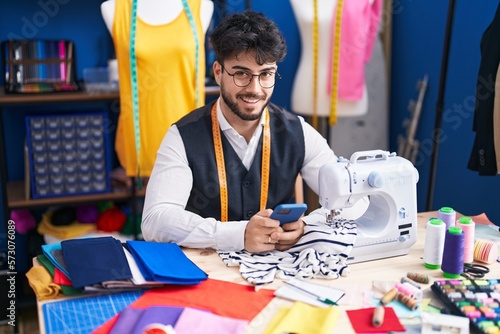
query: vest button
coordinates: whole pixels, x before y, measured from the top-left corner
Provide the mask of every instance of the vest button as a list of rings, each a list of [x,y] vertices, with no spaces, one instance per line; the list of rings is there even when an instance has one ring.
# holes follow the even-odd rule
[[[249,187],[250,185],[250,181],[244,181],[243,184],[244,187]]]
[[[247,217],[250,218],[254,215],[254,212],[251,210],[247,212]]]

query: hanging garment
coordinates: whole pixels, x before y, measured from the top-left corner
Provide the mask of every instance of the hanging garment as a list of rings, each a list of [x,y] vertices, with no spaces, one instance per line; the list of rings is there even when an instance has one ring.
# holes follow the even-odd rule
[[[120,93],[120,112],[115,143],[115,147],[121,166],[125,169],[127,176],[136,176],[140,166],[140,176],[150,176],[155,160],[157,151],[168,128],[176,121],[200,105],[204,105],[205,54],[203,44],[205,34],[201,24],[200,15],[201,0],[186,0],[192,13],[191,18],[195,22],[199,44],[199,52],[196,56],[196,43],[186,11],[181,12],[179,16],[169,23],[161,25],[150,25],[136,17],[135,47],[138,85],[138,110],[140,149],[138,158],[132,98],[130,44],[131,0],[118,0],[116,4],[115,15],[112,34],[118,62]],[[196,106],[196,91],[200,92]],[[198,70],[198,78],[196,78],[196,66]]]
[[[227,266],[240,266],[240,273],[249,283],[259,285],[273,282],[275,277],[282,279],[301,278],[317,278],[336,279],[342,276],[347,276],[349,272],[347,259],[352,250],[357,234],[356,223],[352,220],[347,220],[336,216],[332,224],[321,222],[314,224],[307,224],[304,228],[304,234],[295,246],[286,251],[273,250],[268,252],[252,253],[245,251],[236,251],[228,252],[218,251],[219,256]]]
[[[494,108],[496,76],[500,60],[500,2],[492,22],[483,34],[480,47],[481,51],[481,58],[476,89],[476,100],[473,124],[473,130],[476,134],[472,150],[467,167],[472,170],[478,171],[480,176],[497,175],[497,165],[495,153],[494,134],[493,126],[494,122],[493,114]]]
[[[341,24],[340,54],[338,98],[350,101],[357,101],[362,99],[365,82],[365,66],[370,61],[375,41],[378,33],[382,12],[383,0],[365,0],[361,1],[345,1],[343,4]],[[332,20],[331,34],[332,38],[331,47],[331,59],[333,59],[334,40],[335,32],[335,19]],[[327,91],[329,94],[332,88],[331,86],[332,62],[330,62],[329,77]]]

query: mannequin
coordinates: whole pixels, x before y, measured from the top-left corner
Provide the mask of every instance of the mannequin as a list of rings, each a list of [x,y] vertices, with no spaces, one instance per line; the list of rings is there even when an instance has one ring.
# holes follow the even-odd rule
[[[299,27],[302,44],[302,50],[300,62],[293,85],[291,106],[294,112],[307,116],[313,116],[313,75],[314,71],[313,34],[313,27],[314,13],[313,0],[290,0]],[[328,88],[331,81],[330,68],[332,53],[332,21],[335,17],[336,0],[318,0],[318,49],[317,111],[317,117],[330,117],[331,96]],[[368,95],[365,83],[359,98],[353,99],[345,99],[339,96],[337,104],[337,117],[351,117],[365,115],[368,110]],[[379,0],[370,0],[371,3]],[[339,80],[338,85],[343,85]],[[341,56],[343,51],[342,47]]]
[[[105,23],[112,36],[118,63],[120,95],[120,112],[115,143],[115,149],[120,163],[128,177],[137,176],[148,177],[152,171],[158,148],[169,127],[176,121],[187,113],[204,104],[205,57],[204,40],[214,9],[213,2],[208,0],[186,0],[193,19],[191,23],[181,0],[137,0],[135,36],[135,58],[130,51],[130,36],[132,0],[107,0],[101,4],[101,12]],[[135,82],[131,74],[131,66],[135,63],[136,69]],[[137,99],[132,98],[135,87],[138,93]],[[193,22],[196,29],[196,36],[193,32]],[[138,105],[134,109],[134,100]]]
[[[138,17],[145,22],[152,25],[162,25],[170,22],[180,14],[183,10],[182,2],[179,0],[174,1],[164,0],[139,0],[137,4],[137,11]],[[106,0],[101,5],[101,13],[107,27],[112,35],[112,29],[115,11],[115,4],[116,0]],[[214,9],[214,5],[212,1],[207,0],[203,0],[201,4],[200,18],[204,32],[206,32],[210,23]]]

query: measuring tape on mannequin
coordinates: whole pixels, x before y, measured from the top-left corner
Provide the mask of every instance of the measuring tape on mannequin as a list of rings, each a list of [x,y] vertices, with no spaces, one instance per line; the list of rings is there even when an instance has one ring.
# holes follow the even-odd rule
[[[343,6],[343,0],[338,0],[336,10],[336,14],[334,44],[334,48],[332,72],[331,99],[330,110],[329,125],[335,125],[337,121],[337,113],[338,91],[339,66],[340,56],[341,29],[341,25]]]
[[[329,124],[332,125],[336,124],[337,118],[338,79],[339,73],[340,43],[341,31],[343,0],[338,0],[336,8],[335,21],[335,25],[333,49],[331,93],[330,111]],[[317,108],[318,100],[318,71],[319,35],[318,0],[314,0],[313,3],[313,109],[312,124],[315,129],[318,129],[318,112]]]
[[[220,190],[221,214],[221,221],[224,222],[228,221],[228,194],[226,174],[223,150],[221,136],[217,114],[217,101],[213,106],[211,112],[212,130],[218,175]],[[260,206],[260,210],[264,210],[266,208],[269,184],[271,140],[270,126],[269,113],[267,107],[265,110],[265,119],[263,131],[262,156],[261,173],[261,183]]]
[[[140,160],[141,152],[140,131],[139,108],[138,76],[137,71],[137,60],[135,47],[136,43],[137,17],[137,0],[132,0],[129,43],[130,68],[132,97],[133,119],[135,139],[136,153],[138,169],[137,173],[138,179],[138,188],[142,190],[142,182],[140,172]],[[199,79],[198,75],[199,71],[199,38],[194,19],[187,0],[181,0],[193,34],[195,42],[195,103],[197,108],[199,105]]]

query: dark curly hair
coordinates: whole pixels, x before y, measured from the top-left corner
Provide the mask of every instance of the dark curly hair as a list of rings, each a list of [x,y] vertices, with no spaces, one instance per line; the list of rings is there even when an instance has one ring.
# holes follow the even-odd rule
[[[281,32],[275,23],[264,15],[250,10],[245,11],[228,15],[224,17],[211,34],[210,39],[216,54],[216,58],[219,63],[223,64],[224,60],[232,58],[242,53],[254,52],[256,57],[256,62],[260,65],[267,63],[277,63],[283,60],[287,52],[287,48],[285,40]]]

